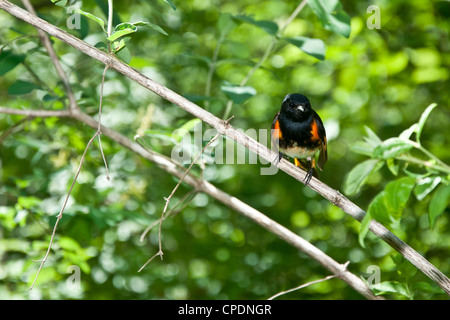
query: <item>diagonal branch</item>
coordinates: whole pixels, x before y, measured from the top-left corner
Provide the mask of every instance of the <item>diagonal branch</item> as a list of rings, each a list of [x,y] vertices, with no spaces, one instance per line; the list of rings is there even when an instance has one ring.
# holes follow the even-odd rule
[[[248,136],[234,128],[229,124],[164,86],[147,77],[136,70],[105,53],[82,41],[62,30],[5,0],[0,0],[0,8],[14,16],[42,30],[68,44],[80,51],[103,63],[165,99],[173,103],[212,126],[220,133],[230,138],[261,157],[269,161],[275,158],[277,154]],[[378,222],[372,219],[369,228],[372,232],[400,253],[446,292],[450,296],[450,280],[439,270],[421,255]],[[365,214],[363,210],[340,193],[317,179],[312,178],[309,184],[310,188],[357,220],[361,222]],[[283,158],[279,164],[279,169],[301,182],[307,173]],[[75,112],[74,116],[80,119],[86,116],[80,112]],[[232,198],[229,206],[236,210],[236,204]],[[263,219],[261,223],[267,223],[267,227],[273,226]],[[175,166],[172,162],[169,166],[174,170]],[[139,153],[143,152],[139,145]]]

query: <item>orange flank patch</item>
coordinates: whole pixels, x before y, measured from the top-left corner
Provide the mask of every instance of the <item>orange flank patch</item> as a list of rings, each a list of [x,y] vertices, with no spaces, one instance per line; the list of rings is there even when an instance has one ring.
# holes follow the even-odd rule
[[[317,124],[315,120],[313,120],[311,127],[311,139],[314,141],[316,141],[320,139],[318,132],[318,129]]]
[[[277,120],[274,125],[274,130],[272,134],[272,137],[275,139],[282,139],[282,134],[280,128],[279,121]]]

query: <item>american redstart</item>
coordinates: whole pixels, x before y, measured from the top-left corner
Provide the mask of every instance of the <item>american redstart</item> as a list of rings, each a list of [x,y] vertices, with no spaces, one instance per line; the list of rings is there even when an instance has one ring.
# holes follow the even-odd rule
[[[313,174],[318,179],[318,173],[316,169],[316,163],[315,156],[319,151],[318,166],[322,171],[327,160],[327,142],[325,129],[321,119],[317,113],[312,108],[310,102],[306,96],[296,93],[286,95],[282,103],[281,109],[276,115],[272,124],[272,144],[274,148],[279,154],[276,160],[277,165],[283,156],[294,158],[295,165],[307,171],[304,181],[306,186],[310,181]]]

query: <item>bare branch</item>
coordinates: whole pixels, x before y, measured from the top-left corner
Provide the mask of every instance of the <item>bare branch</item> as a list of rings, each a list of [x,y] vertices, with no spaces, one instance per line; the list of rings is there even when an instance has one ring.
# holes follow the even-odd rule
[[[0,107],[0,113],[5,114],[9,114],[20,115],[28,117],[70,117],[71,115],[69,111],[65,110],[32,110],[16,109],[10,108]]]

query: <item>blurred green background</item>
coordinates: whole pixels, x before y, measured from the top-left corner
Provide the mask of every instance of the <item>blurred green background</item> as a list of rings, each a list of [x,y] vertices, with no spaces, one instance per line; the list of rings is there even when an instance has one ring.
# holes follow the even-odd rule
[[[45,254],[52,229],[85,147],[95,131],[77,121],[62,118],[30,119],[0,113],[0,299],[265,299],[281,291],[328,276],[328,270],[257,225],[204,194],[196,194],[179,214],[164,221],[162,228],[164,260],[155,259],[141,273],[136,272],[158,249],[157,227],[140,243],[139,238],[145,228],[160,217],[165,200],[179,180],[103,136],[102,146],[109,165],[112,181],[108,183],[97,142],[90,148],[62,219],[49,257],[32,292],[28,290],[38,268],[36,261]],[[347,38],[324,28],[310,6],[306,6],[284,31],[282,36],[322,39],[326,48],[325,60],[320,60],[281,40],[276,42],[274,50],[246,84],[256,90],[256,94],[231,109],[233,127],[243,129],[268,129],[286,94],[296,92],[306,95],[325,123],[329,144],[329,160],[320,178],[324,183],[341,191],[348,172],[368,157],[350,151],[350,147],[366,135],[365,126],[369,127],[383,140],[396,136],[416,122],[429,104],[437,103],[424,128],[421,139],[423,146],[446,163],[450,163],[449,132],[450,1],[344,1],[340,3],[351,19],[351,36]],[[176,10],[164,1],[115,2],[115,24],[122,22],[147,21],[161,26],[169,36],[141,27],[127,43],[131,66],[220,117],[224,115],[228,97],[221,88],[226,81],[237,86],[264,54],[275,37],[258,26],[230,17],[245,14],[257,21],[272,21],[281,26],[298,5],[297,1],[265,1],[173,0]],[[397,281],[406,289],[408,294],[388,294],[390,299],[448,299],[447,295],[424,275],[381,240],[369,235],[363,248],[358,241],[359,223],[283,172],[270,176],[260,175],[261,163],[255,164],[208,164],[202,173],[204,177],[219,188],[254,207],[309,241],[340,263],[350,262],[348,270],[366,279],[371,275],[367,268],[374,265],[380,268],[381,281]],[[4,68],[9,53],[22,61],[0,77],[0,106],[21,109],[63,109],[65,101],[63,87],[34,28],[1,11],[0,43],[3,56],[0,65]],[[106,74],[102,123],[132,139],[137,133],[144,134],[147,142],[156,151],[169,156],[174,145],[170,138],[172,132],[194,117],[110,69]],[[411,195],[394,232],[446,274],[450,275],[450,238],[448,208],[430,228],[427,212],[431,193],[420,201]],[[56,39],[53,44],[68,74],[80,107],[90,115],[96,116],[103,68],[101,64]],[[47,1],[32,1],[41,17],[93,45],[106,39],[99,25],[83,17],[80,30],[69,30],[65,24],[71,13]],[[341,280],[332,279],[280,297],[284,299],[363,299],[360,295]],[[348,197],[366,211],[372,199],[396,176],[384,167],[370,176],[358,194]],[[103,10],[107,1],[84,0],[81,8],[106,20]],[[67,287],[68,266],[77,265],[81,272],[81,290]],[[380,7],[381,29],[369,29],[366,23],[372,14],[365,12],[370,4]],[[172,207],[192,190],[183,184],[171,202]],[[32,84],[26,92],[13,89],[19,79]],[[449,176],[442,175],[441,186],[448,184]],[[200,165],[192,169],[200,175]]]

